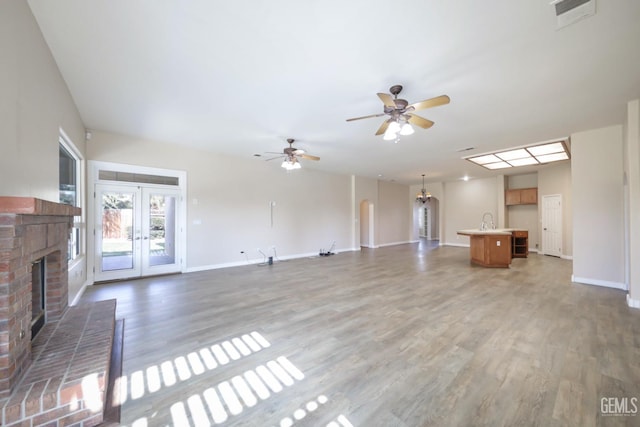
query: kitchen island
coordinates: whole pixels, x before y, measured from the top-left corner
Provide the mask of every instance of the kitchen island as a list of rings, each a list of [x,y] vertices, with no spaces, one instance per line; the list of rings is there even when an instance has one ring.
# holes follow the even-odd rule
[[[487,230],[472,229],[468,230],[459,230],[456,234],[470,237],[470,257],[472,263],[486,267],[508,268],[511,263],[512,255],[512,237],[513,229],[491,229]]]

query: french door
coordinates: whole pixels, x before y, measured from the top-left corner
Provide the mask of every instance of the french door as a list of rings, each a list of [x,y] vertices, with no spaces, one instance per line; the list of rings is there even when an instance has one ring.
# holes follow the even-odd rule
[[[157,186],[96,184],[95,199],[95,261],[95,281],[103,281],[171,273],[181,271],[178,226],[180,190]]]

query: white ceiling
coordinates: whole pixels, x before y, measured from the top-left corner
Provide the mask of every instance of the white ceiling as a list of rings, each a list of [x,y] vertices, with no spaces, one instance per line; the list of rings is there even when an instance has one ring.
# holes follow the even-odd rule
[[[443,1],[439,0],[358,1],[316,0],[229,1],[209,0],[28,0],[32,10],[75,101],[87,128],[183,144],[263,161],[265,151],[282,151],[289,137],[296,138],[296,146],[322,158],[319,162],[303,161],[303,166],[331,172],[355,174],[410,184],[420,184],[424,172],[428,181],[484,177],[504,172],[489,172],[460,158],[467,155],[549,140],[576,132],[625,122],[626,102],[640,97],[640,0],[598,0],[596,15],[559,30],[550,0]],[[346,122],[347,118],[382,112],[383,105],[375,93],[387,92],[394,83],[405,86],[401,97],[412,103],[443,94],[450,95],[451,104],[417,112],[436,124],[394,143],[373,135],[385,118]],[[456,151],[468,147],[476,148],[463,154]],[[508,173],[521,173],[531,169],[514,169]]]

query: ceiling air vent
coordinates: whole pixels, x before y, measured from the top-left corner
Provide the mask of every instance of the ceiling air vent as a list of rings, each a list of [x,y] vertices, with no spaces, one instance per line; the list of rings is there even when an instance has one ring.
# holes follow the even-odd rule
[[[557,19],[557,28],[559,29],[574,23],[584,18],[594,15],[596,11],[596,0],[554,0],[549,3],[555,7],[555,12]]]

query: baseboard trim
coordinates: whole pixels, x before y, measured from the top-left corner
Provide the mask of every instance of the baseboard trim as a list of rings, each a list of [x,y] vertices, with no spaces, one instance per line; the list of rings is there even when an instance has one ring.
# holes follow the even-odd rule
[[[626,284],[622,283],[595,279],[579,277],[572,275],[571,277],[571,281],[577,283],[592,285],[622,290],[627,290]]]
[[[86,289],[91,283],[87,280],[83,284],[80,289],[77,293],[74,298],[70,304],[70,306],[74,306],[77,305]]]
[[[469,248],[470,246],[470,244],[466,244],[452,243],[445,243],[441,245],[445,246],[462,247]]]
[[[259,258],[261,259],[251,259],[243,261],[225,263],[208,265],[187,268],[183,271],[186,273],[197,272],[211,270],[234,267],[247,266],[249,265],[262,266],[268,265],[265,259]],[[274,264],[281,261],[304,258],[321,258],[318,252],[288,255],[274,257]],[[362,248],[350,248],[333,251],[334,254],[343,252],[360,251]]]
[[[386,243],[378,245],[378,247],[384,247],[400,245],[405,244],[414,243],[414,242],[407,240],[409,241],[405,241]]]
[[[632,299],[630,296],[630,294],[627,294],[627,303],[629,307],[633,308],[640,309],[640,300]]]

